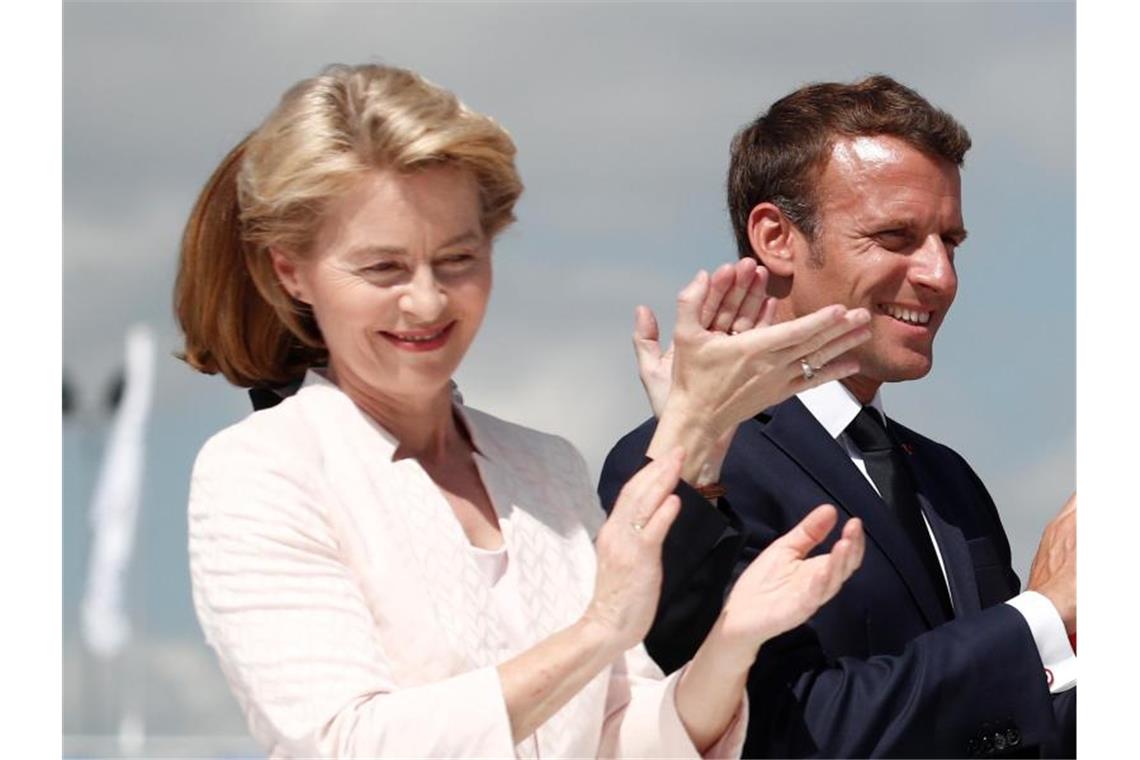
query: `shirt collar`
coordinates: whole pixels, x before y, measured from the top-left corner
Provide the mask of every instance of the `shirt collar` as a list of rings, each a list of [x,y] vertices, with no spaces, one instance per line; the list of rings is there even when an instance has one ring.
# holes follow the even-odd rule
[[[839,381],[832,381],[796,394],[809,411],[834,439],[838,438],[855,418],[863,406],[853,394]],[[880,394],[877,390],[869,405],[875,408],[885,418]]]
[[[311,387],[320,388],[325,392],[342,398],[359,418],[364,420],[381,435],[389,458],[394,457],[400,442],[385,428],[352,401],[349,396],[327,377],[327,368],[310,367],[299,387],[301,391]],[[490,451],[486,444],[486,436],[480,431],[463,403],[463,399],[456,384],[452,382],[451,390],[453,411],[466,429],[474,453],[486,459],[490,459],[485,452]]]

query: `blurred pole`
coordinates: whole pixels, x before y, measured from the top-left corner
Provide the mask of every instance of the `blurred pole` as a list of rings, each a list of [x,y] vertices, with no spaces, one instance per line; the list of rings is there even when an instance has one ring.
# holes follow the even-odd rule
[[[102,463],[96,483],[89,513],[92,538],[85,593],[81,605],[81,633],[86,647],[100,664],[118,671],[121,678],[114,678],[123,697],[117,727],[120,749],[125,755],[140,751],[145,736],[141,704],[136,693],[137,679],[131,676],[122,657],[131,639],[130,612],[126,605],[128,572],[134,547],[145,461],[145,432],[153,395],[155,365],[155,338],[149,325],[132,325],[126,335],[126,357],[123,380]]]

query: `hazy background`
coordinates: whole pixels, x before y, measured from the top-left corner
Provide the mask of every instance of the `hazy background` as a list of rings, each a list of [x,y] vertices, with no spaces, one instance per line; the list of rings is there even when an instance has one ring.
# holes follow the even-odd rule
[[[414,68],[504,124],[516,140],[526,190],[517,210],[520,221],[496,245],[496,289],[485,326],[457,379],[468,403],[513,420],[566,435],[582,450],[596,475],[610,444],[647,415],[628,341],[634,304],[647,302],[668,324],[675,292],[695,270],[735,258],[722,190],[732,132],[777,98],[809,80],[848,80],[883,71],[910,85],[964,122],[975,141],[964,170],[964,212],[971,239],[958,253],[959,299],[939,334],[935,370],[926,380],[886,388],[883,400],[894,417],[962,451],[986,482],[1001,510],[1023,580],[1042,526],[1074,487],[1074,12],[1072,4],[383,4],[66,4],[64,11],[64,367],[77,392],[78,413],[64,423],[64,729],[68,754],[118,751],[99,736],[114,732],[121,703],[144,700],[147,735],[197,737],[153,740],[138,752],[200,754],[255,752],[193,617],[186,563],[185,504],[190,464],[206,436],[249,413],[246,396],[220,379],[197,375],[168,355],[180,346],[169,306],[179,235],[198,189],[226,151],[265,116],[288,85],[332,62],[382,61]],[[75,630],[90,541],[85,513],[106,434],[105,394],[122,357],[124,330],[140,319],[153,325],[159,335],[160,360],[131,598],[136,607],[136,641],[125,661],[101,667],[84,654]]]

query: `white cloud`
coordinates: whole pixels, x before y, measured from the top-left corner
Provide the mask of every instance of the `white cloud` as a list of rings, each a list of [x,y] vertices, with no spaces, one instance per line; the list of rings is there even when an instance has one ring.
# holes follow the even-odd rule
[[[1028,577],[1029,568],[1042,532],[1047,522],[1052,519],[1076,487],[1076,464],[1075,433],[1071,430],[1069,435],[1039,455],[1024,467],[1013,470],[991,467],[995,474],[988,480],[987,485],[997,505],[1011,543],[1014,565],[1024,585]]]

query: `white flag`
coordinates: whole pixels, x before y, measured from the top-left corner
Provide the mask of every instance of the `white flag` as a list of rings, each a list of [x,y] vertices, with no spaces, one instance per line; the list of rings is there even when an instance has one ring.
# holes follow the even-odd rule
[[[149,325],[131,326],[126,335],[126,357],[123,392],[114,418],[90,509],[90,524],[93,534],[86,588],[81,607],[82,634],[88,648],[97,656],[109,659],[120,653],[129,640],[131,633],[125,601],[127,571],[133,549],[144,467],[145,431],[153,394],[155,341]]]

